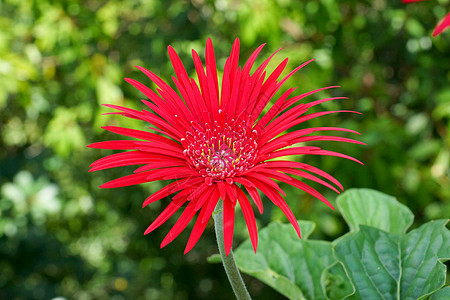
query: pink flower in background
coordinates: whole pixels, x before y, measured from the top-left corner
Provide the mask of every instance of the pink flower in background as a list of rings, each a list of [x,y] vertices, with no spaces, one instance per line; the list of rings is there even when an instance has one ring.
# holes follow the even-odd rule
[[[130,150],[101,158],[91,165],[91,171],[130,165],[140,165],[132,174],[104,183],[101,188],[114,188],[161,180],[175,180],[145,200],[143,207],[175,193],[170,203],[146,230],[145,235],[156,229],[169,219],[175,212],[184,207],[183,212],[162,242],[161,248],[171,242],[181,233],[197,213],[198,215],[186,246],[185,253],[191,250],[202,234],[220,197],[223,201],[224,213],[223,225],[225,248],[227,255],[232,245],[235,214],[235,207],[239,202],[255,252],[257,247],[257,230],[251,200],[262,214],[263,204],[258,190],[283,211],[300,237],[300,229],[295,217],[283,198],[285,194],[275,180],[294,186],[317,198],[332,208],[331,204],[317,191],[294,176],[314,181],[340,193],[336,187],[342,190],[342,186],[335,178],[323,171],[308,164],[289,160],[283,157],[301,155],[325,155],[346,158],[360,163],[357,159],[335,152],[324,150],[315,146],[303,146],[304,141],[336,141],[363,144],[358,141],[342,137],[310,134],[327,131],[340,131],[358,133],[353,130],[335,127],[305,127],[298,129],[305,121],[333,113],[354,111],[334,111],[307,113],[310,108],[325,102],[345,98],[341,97],[329,98],[303,103],[305,97],[334,86],[326,87],[295,96],[290,96],[297,88],[289,88],[278,98],[274,98],[287,79],[310,62],[306,62],[285,76],[279,79],[287,64],[287,59],[283,60],[272,73],[264,70],[275,53],[268,58],[251,73],[252,67],[264,44],[257,48],[243,66],[239,66],[239,39],[234,42],[230,55],[225,63],[220,90],[212,41],[207,39],[204,66],[196,51],[192,51],[198,82],[190,78],[176,52],[169,46],[168,51],[176,76],[172,78],[177,92],[156,75],[143,67],[138,67],[157,87],[157,93],[138,81],[127,78],[128,82],[150,99],[141,101],[149,108],[140,111],[114,105],[105,105],[118,111],[111,113],[152,123],[151,132],[112,126],[102,127],[109,131],[139,140],[118,140],[93,143],[89,147],[103,149]],[[284,134],[286,130],[294,127],[294,131]]]
[[[450,26],[450,11],[438,24],[434,29],[432,35],[434,37],[440,34],[441,33]],[[402,0],[402,2],[407,4],[408,3],[419,2],[424,1],[426,0]]]
[[[450,27],[450,11],[438,24],[433,31],[432,36],[433,34],[433,37],[438,35],[442,32],[449,27]]]

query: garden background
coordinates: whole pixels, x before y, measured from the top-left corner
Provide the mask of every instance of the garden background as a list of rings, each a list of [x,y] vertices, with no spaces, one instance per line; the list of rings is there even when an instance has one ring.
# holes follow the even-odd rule
[[[366,146],[321,142],[324,148],[349,154],[363,161],[365,166],[337,158],[316,157],[298,158],[322,169],[337,177],[347,189],[355,187],[373,188],[396,197],[417,215],[413,228],[431,219],[450,217],[450,30],[433,39],[430,32],[450,8],[450,0],[420,2],[408,5],[392,0],[339,1],[325,0],[304,1],[294,0],[193,0],[189,1],[123,0],[98,1],[28,0],[1,0],[0,6],[0,299],[51,299],[58,296],[73,299],[231,299],[233,294],[221,264],[208,264],[205,258],[217,252],[212,222],[194,249],[185,256],[183,252],[189,229],[163,250],[158,247],[176,217],[148,236],[142,233],[170,199],[166,199],[142,209],[143,199],[163,186],[161,182],[108,190],[97,188],[103,182],[128,174],[126,169],[87,173],[90,163],[112,151],[85,148],[89,143],[116,138],[99,127],[112,124],[142,129],[147,125],[114,116],[100,116],[109,110],[99,104],[110,103],[140,109],[142,95],[122,79],[128,76],[152,86],[134,66],[145,66],[168,81],[174,74],[166,50],[172,44],[193,76],[193,64],[189,54],[192,48],[202,53],[207,37],[212,37],[219,65],[223,66],[236,36],[241,40],[241,58],[245,59],[259,44],[266,43],[261,59],[283,46],[270,68],[289,56],[287,71],[314,57],[316,61],[293,76],[285,86],[299,86],[298,93],[330,85],[343,86],[331,94],[349,97],[346,101],[322,104],[320,110],[349,109],[360,111],[364,115],[336,114],[309,121],[308,126],[340,126],[360,131]],[[283,185],[288,203],[298,219],[314,221],[319,226],[312,238],[333,239],[347,231],[341,216],[319,201],[293,187]],[[255,279],[244,276],[255,299],[279,299],[280,295]],[[274,220],[287,221],[279,209],[269,205],[258,219],[259,228]],[[235,229],[235,247],[248,237],[243,217],[237,217]],[[318,185],[312,185],[334,203],[335,194]]]

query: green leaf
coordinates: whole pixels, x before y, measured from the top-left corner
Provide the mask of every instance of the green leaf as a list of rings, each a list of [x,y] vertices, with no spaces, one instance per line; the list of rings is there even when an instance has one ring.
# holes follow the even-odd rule
[[[220,254],[216,253],[214,254],[213,254],[208,257],[207,258],[207,262],[213,264],[221,263],[222,261]]]
[[[438,220],[429,222],[403,236],[390,233],[374,228],[362,225],[359,232],[344,237],[336,244],[334,249],[336,258],[343,264],[349,277],[356,288],[355,297],[359,299],[417,299],[429,295],[444,285],[446,276],[446,268],[442,261],[450,258],[450,232],[445,226],[448,220]]]
[[[345,270],[339,262],[336,262],[324,270],[322,277],[322,285],[324,288],[326,293],[327,299],[343,299],[348,296],[354,293],[354,288],[345,272]]]
[[[351,232],[357,232],[359,225],[366,225],[381,229],[391,233],[398,234],[405,233],[407,229],[413,223],[414,216],[410,210],[404,205],[400,203],[393,197],[377,191],[368,189],[350,189],[337,198],[337,205],[339,210],[348,224]]]
[[[439,289],[437,292],[433,293],[429,299],[432,300],[446,300],[450,299],[450,286],[446,286],[446,287]]]
[[[326,297],[322,288],[321,281],[322,272],[331,264],[335,261],[332,252],[332,247],[330,242],[322,241],[313,241],[307,239],[313,230],[315,225],[311,222],[299,221],[299,225],[302,231],[302,239],[299,239],[295,231],[290,224],[273,223],[259,232],[259,237],[258,250],[255,255],[251,245],[250,240],[246,240],[242,245],[238,247],[235,253],[236,261],[241,271],[257,278],[275,289],[285,296],[290,299],[325,299]]]

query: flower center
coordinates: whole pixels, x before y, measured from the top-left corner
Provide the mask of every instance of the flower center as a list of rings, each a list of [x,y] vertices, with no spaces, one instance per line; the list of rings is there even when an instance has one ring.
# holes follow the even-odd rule
[[[192,131],[188,131],[185,138],[180,140],[185,148],[184,153],[188,162],[204,177],[209,177],[214,180],[220,180],[233,177],[252,167],[257,153],[257,145],[256,141],[257,133],[254,129],[252,132],[250,125],[243,121],[238,125],[234,122],[230,125],[226,123],[221,126],[216,122],[211,126],[207,124],[202,128],[196,124],[193,124]]]

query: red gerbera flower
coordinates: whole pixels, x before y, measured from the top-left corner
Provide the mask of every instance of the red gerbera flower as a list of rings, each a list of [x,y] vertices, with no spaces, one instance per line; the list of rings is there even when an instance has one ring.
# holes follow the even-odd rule
[[[299,144],[308,141],[337,141],[363,144],[355,140],[333,136],[311,136],[312,133],[323,131],[342,131],[358,133],[348,129],[332,127],[305,128],[282,134],[287,130],[310,119],[333,113],[346,111],[331,111],[306,114],[310,108],[324,102],[345,98],[341,97],[328,98],[306,103],[300,103],[305,97],[334,86],[322,88],[296,96],[290,96],[296,88],[289,88],[263,113],[286,80],[312,60],[301,65],[279,81],[280,76],[287,64],[287,58],[269,75],[264,70],[276,51],[251,73],[252,67],[264,44],[257,48],[242,68],[238,66],[239,56],[239,39],[234,42],[230,56],[226,61],[220,90],[216,67],[216,62],[212,42],[208,38],[206,46],[204,67],[196,50],[192,52],[199,83],[189,77],[176,52],[169,46],[168,50],[176,75],[173,79],[179,94],[152,72],[142,67],[137,67],[158,86],[158,94],[137,80],[125,79],[151,100],[141,100],[149,109],[140,111],[114,105],[105,105],[118,111],[110,113],[150,122],[154,127],[149,128],[161,134],[113,126],[104,126],[106,130],[122,135],[142,140],[121,140],[93,143],[87,147],[102,149],[131,150],[102,158],[93,163],[90,171],[94,171],[128,165],[141,165],[132,174],[104,183],[101,188],[115,188],[159,180],[176,180],[144,200],[143,207],[177,192],[165,209],[147,229],[146,235],[161,225],[186,203],[184,211],[162,242],[161,247],[165,246],[181,233],[199,210],[199,213],[186,247],[185,253],[191,250],[202,234],[219,199],[223,199],[224,213],[224,241],[227,255],[231,249],[236,205],[240,204],[255,252],[257,247],[257,230],[250,197],[261,214],[263,206],[258,189],[283,211],[300,237],[300,228],[292,212],[281,195],[286,195],[275,180],[290,184],[314,196],[333,208],[331,204],[316,190],[292,176],[302,177],[319,183],[339,193],[333,184],[342,189],[342,185],[333,177],[325,172],[308,164],[279,159],[284,156],[299,155],[326,155],[342,157],[361,163],[356,159],[346,155]]]
[[[438,35],[446,29],[450,27],[450,12],[442,19],[441,19],[434,29],[432,35],[434,37]],[[402,0],[402,2],[406,4],[416,2],[427,1],[425,0]]]

